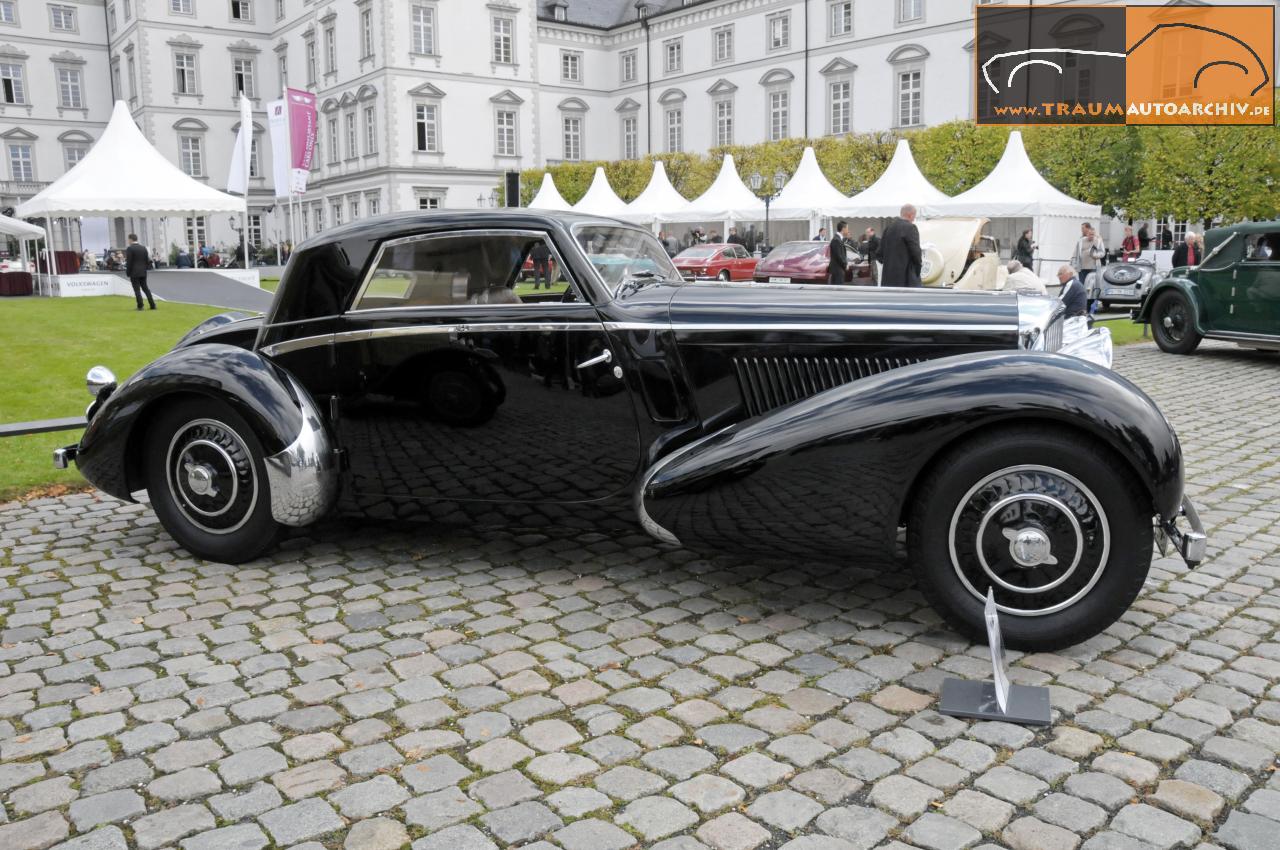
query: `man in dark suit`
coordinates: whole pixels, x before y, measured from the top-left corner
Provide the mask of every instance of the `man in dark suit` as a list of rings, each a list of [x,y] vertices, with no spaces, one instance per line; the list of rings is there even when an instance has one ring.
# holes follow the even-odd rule
[[[828,273],[828,285],[842,285],[846,283],[846,270],[849,264],[846,243],[848,232],[848,224],[844,221],[839,221],[836,227],[836,234],[830,242],[830,257]]]
[[[1066,318],[1070,318],[1088,315],[1088,298],[1083,285],[1077,277],[1075,269],[1070,264],[1062,264],[1059,269],[1057,275],[1061,288],[1059,295],[1066,309]]]
[[[864,232],[862,241],[859,246],[859,251],[869,263],[870,275],[874,283],[878,281],[876,266],[880,248],[880,239],[877,235],[874,228],[868,227]]]
[[[147,272],[149,264],[149,254],[146,248],[138,243],[138,238],[136,234],[130,233],[128,237],[128,245],[125,252],[125,266],[126,274],[130,279],[136,299],[137,310],[143,310],[143,294],[145,294],[151,310],[156,310],[156,304],[147,284]]]
[[[880,241],[879,254],[882,264],[880,283],[887,286],[921,287],[922,257],[918,229],[914,222],[916,210],[912,204],[905,204],[900,211],[900,216],[887,226]]]
[[[1196,243],[1195,234],[1189,231],[1185,235],[1185,241],[1174,249],[1171,263],[1174,268],[1185,266],[1195,266],[1204,260]]]
[[[538,289],[541,284],[545,283],[545,289],[551,289],[550,261],[551,253],[545,241],[539,240],[532,247],[530,253],[534,274],[534,292]]]

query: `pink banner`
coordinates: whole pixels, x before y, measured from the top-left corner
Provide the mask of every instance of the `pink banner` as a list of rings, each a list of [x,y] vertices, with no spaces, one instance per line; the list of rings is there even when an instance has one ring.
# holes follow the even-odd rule
[[[289,115],[290,145],[294,190],[300,192],[305,190],[306,179],[312,165],[317,129],[316,95],[308,91],[289,88],[286,92]]]

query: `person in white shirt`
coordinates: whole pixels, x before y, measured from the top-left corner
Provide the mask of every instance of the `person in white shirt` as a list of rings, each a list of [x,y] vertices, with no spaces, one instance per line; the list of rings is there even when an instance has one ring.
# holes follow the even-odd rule
[[[1045,283],[1029,269],[1024,267],[1019,260],[1010,260],[1007,266],[1008,275],[1005,280],[1003,288],[1007,290],[1022,291],[1032,290],[1041,295],[1047,294],[1047,289]]]

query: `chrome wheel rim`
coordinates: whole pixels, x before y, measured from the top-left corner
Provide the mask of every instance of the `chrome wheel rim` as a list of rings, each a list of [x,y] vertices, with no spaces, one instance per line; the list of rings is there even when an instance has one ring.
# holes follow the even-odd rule
[[[1036,465],[1011,466],[989,474],[969,489],[956,505],[949,528],[949,551],[953,569],[963,586],[975,599],[985,601],[987,589],[991,587],[998,609],[1005,613],[1022,616],[1044,616],[1066,609],[1087,595],[1099,581],[1107,564],[1110,547],[1110,532],[1105,511],[1096,496],[1078,479],[1056,468]]]
[[[252,514],[258,499],[258,482],[251,456],[244,441],[236,431],[224,423],[210,419],[198,419],[187,423],[175,432],[166,452],[166,482],[175,503],[186,519],[197,528],[212,534],[229,534],[241,528]]]

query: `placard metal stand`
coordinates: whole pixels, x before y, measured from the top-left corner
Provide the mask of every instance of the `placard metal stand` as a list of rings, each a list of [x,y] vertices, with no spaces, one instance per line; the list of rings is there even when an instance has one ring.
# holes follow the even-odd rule
[[[985,720],[996,720],[1027,725],[1049,725],[1051,721],[1050,696],[1048,688],[1010,684],[1006,674],[1006,662],[994,596],[989,587],[984,611],[993,670],[993,681],[984,682],[952,678],[944,679],[938,713],[952,716]]]

